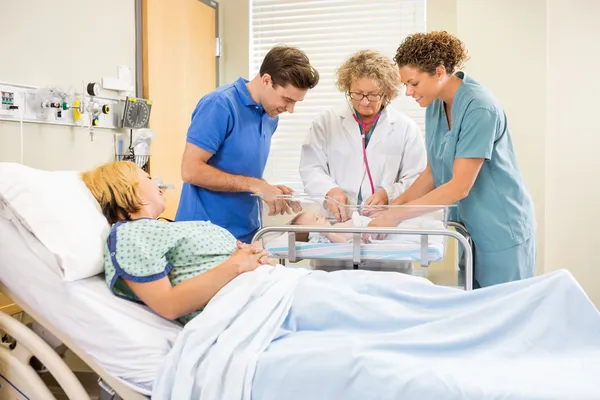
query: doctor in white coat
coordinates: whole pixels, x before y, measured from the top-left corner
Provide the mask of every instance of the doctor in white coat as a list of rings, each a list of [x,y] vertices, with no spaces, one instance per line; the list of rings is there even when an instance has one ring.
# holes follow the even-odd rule
[[[314,120],[307,138],[301,149],[300,173],[306,193],[329,197],[336,202],[326,202],[325,206],[340,222],[350,218],[345,208],[337,204],[385,205],[405,191],[425,169],[427,163],[424,143],[417,124],[403,113],[387,106],[397,96],[401,83],[399,76],[390,59],[373,50],[363,50],[351,56],[337,71],[337,87],[347,95],[347,102],[339,107],[325,110]]]

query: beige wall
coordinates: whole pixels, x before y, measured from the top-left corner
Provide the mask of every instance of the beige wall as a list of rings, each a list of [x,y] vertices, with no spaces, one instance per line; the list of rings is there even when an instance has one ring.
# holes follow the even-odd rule
[[[57,2],[42,0],[25,0],[15,1],[1,0],[0,5],[0,14],[2,22],[2,39],[0,43],[0,81],[38,86],[57,85],[67,90],[71,87],[78,88],[81,80],[101,82],[102,77],[116,76],[118,65],[128,65],[135,74],[135,25],[133,0],[106,0],[101,2],[90,0],[64,0]],[[24,128],[24,163],[31,166],[48,169],[78,169],[87,168],[113,158],[113,130],[95,129],[94,142],[90,142],[89,134],[80,128],[25,123]],[[0,161],[20,162],[20,131],[18,123],[0,121]],[[106,91],[102,95],[113,97],[118,93]]]
[[[485,0],[457,0],[457,34],[465,43],[471,58],[468,62],[465,71],[492,90],[504,107],[507,115],[519,163],[527,184],[534,200],[538,225],[538,272],[542,272],[544,263],[545,211],[545,164],[546,107],[544,100],[546,96],[546,0]]]
[[[492,89],[506,109],[520,165],[535,202],[539,236],[539,273],[565,268],[571,272],[596,304],[600,304],[600,271],[595,267],[596,257],[594,247],[600,239],[600,234],[595,229],[596,222],[600,220],[600,193],[594,186],[596,171],[600,170],[600,161],[595,152],[600,146],[595,111],[596,95],[600,90],[600,83],[592,77],[582,78],[582,72],[600,61],[600,53],[595,51],[600,32],[595,16],[600,15],[600,3],[592,0],[485,0],[456,0],[456,33],[467,44],[471,57],[465,71]],[[449,26],[454,26],[454,21],[448,21]]]
[[[249,80],[250,29],[250,7],[249,0],[219,0],[219,17],[223,51],[220,68],[220,84],[231,83],[241,76]]]
[[[600,63],[599,41],[600,37],[600,25],[597,20],[600,13],[600,2],[593,0],[548,0],[547,5],[548,30],[547,95],[546,99],[547,115],[545,176],[546,210],[546,271],[568,268],[588,292],[596,304],[600,307],[600,270],[596,265],[598,261],[596,249],[600,240],[600,233],[597,228],[600,217],[600,193],[597,182],[597,175],[600,170],[600,158],[597,153],[600,148],[600,130],[598,126],[598,94],[600,90],[600,81],[594,77],[594,67]],[[543,102],[545,98],[536,96],[536,102]]]

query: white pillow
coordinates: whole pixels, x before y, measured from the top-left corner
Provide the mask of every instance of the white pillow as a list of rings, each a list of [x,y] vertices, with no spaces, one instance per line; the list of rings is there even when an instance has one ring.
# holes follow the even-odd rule
[[[99,205],[85,185],[76,171],[62,171],[52,172],[40,170],[14,163],[0,163],[0,196],[30,231],[54,254],[61,269],[63,280],[70,281],[87,278],[103,272],[103,254],[105,241],[109,233],[110,226],[102,214]]]

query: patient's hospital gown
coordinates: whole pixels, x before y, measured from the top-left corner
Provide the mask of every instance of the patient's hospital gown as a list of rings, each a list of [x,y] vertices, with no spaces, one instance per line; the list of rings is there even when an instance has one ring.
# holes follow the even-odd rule
[[[115,295],[134,301],[142,302],[128,287],[123,279],[138,282],[149,282],[168,277],[173,286],[209,270],[227,260],[236,249],[236,239],[226,230],[209,222],[200,221],[168,222],[145,218],[131,221],[120,222],[113,225],[106,244],[105,255],[105,279]],[[202,310],[198,310],[178,319],[184,324],[188,322]]]

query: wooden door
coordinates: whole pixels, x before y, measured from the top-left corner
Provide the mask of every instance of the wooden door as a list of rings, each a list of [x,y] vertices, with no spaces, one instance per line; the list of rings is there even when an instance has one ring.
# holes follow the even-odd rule
[[[166,190],[167,208],[163,216],[173,219],[176,213],[182,186],[181,171],[181,160],[192,112],[201,97],[216,88],[216,9],[198,0],[142,0],[143,66],[143,97],[152,101],[150,128],[157,134],[151,150],[150,173],[153,178],[160,178],[164,183],[173,185],[174,189]]]

